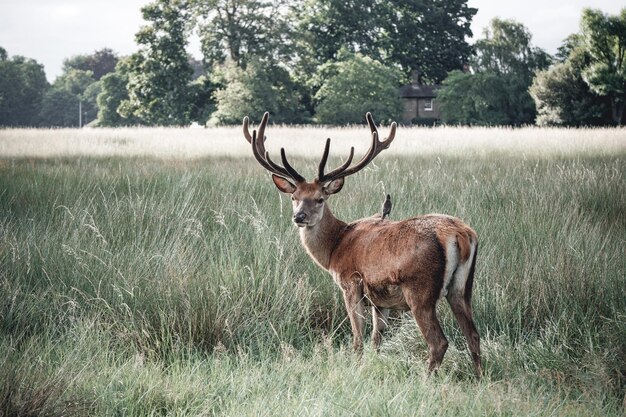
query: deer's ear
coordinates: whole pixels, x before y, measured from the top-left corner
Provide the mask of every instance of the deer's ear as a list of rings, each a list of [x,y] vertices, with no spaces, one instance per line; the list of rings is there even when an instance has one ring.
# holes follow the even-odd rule
[[[272,175],[272,178],[274,183],[279,190],[284,193],[292,194],[296,190],[296,186],[287,180],[283,178],[276,175]]]
[[[326,194],[329,195],[335,194],[341,190],[344,184],[344,178],[342,177],[332,181],[326,185],[325,185],[323,189]]]

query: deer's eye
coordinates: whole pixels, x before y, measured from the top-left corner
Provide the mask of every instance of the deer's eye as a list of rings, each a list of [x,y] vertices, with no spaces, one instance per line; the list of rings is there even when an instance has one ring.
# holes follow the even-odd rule
[[[318,204],[322,204],[324,201],[324,199],[322,198],[320,198],[316,200],[317,205]]]
[[[297,200],[296,199],[292,194],[291,199],[293,201]]]

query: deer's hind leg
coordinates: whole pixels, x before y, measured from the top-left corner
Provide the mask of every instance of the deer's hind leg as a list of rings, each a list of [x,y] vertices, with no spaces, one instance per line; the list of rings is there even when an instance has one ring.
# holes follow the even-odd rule
[[[473,320],[471,307],[467,301],[462,296],[456,295],[450,295],[447,299],[458,323],[464,335],[467,342],[475,369],[476,376],[480,378],[482,372],[480,343],[480,337]]]
[[[467,342],[475,369],[476,375],[479,379],[482,373],[480,342],[480,337],[475,325],[472,315],[471,299],[475,265],[477,253],[477,245],[472,248],[472,252],[470,257],[471,263],[468,261],[463,264],[458,266],[454,274],[453,283],[446,298],[464,335]]]
[[[448,348],[448,342],[443,332],[436,314],[436,310],[437,294],[433,291],[424,293],[423,289],[413,288],[413,286],[407,286],[403,288],[404,297],[407,303],[429,348],[429,359],[428,370],[429,374],[438,369]]]

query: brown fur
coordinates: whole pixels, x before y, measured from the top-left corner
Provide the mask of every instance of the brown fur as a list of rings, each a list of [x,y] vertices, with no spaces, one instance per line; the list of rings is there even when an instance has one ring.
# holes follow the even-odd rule
[[[389,221],[378,215],[356,221],[348,224],[334,217],[325,200],[342,189],[345,178],[366,167],[378,153],[389,147],[395,136],[396,124],[392,122],[389,136],[382,141],[371,114],[367,112],[366,117],[372,136],[372,142],[366,155],[355,164],[351,165],[354,149],[345,163],[337,169],[324,173],[331,143],[328,138],[318,170],[318,178],[309,183],[288,163],[285,153],[281,148],[282,166],[272,162],[264,147],[265,137],[264,132],[269,116],[266,111],[259,127],[259,133],[249,134],[247,117],[243,123],[244,136],[251,145],[256,160],[273,175],[273,181],[279,190],[292,196],[295,223],[300,227],[301,241],[309,254],[319,266],[329,271],[343,292],[344,300],[352,328],[354,350],[361,352],[363,344],[364,310],[366,305],[372,306],[373,328],[372,340],[376,350],[380,345],[390,309],[410,310],[429,347],[429,372],[437,369],[444,357],[448,344],[436,315],[436,305],[440,297],[445,296],[466,338],[478,377],[481,373],[480,341],[472,316],[471,297],[478,241],[476,233],[459,219],[449,216],[432,214],[401,221]]]
[[[430,348],[429,372],[437,369],[445,353],[448,344],[436,317],[435,308],[443,287],[447,258],[446,249],[449,238],[454,236],[458,249],[459,266],[470,261],[471,246],[477,243],[476,233],[459,219],[443,215],[427,215],[401,221],[384,220],[379,217],[369,217],[348,224],[336,219],[325,203],[322,220],[314,226],[300,228],[301,240],[310,256],[323,268],[329,271],[344,293],[344,299],[352,327],[354,348],[358,352],[362,351],[364,306],[371,305],[374,318],[373,344],[378,349],[386,323],[383,317],[386,309],[411,310]],[[481,372],[478,334],[471,318],[471,307],[464,297],[462,293],[451,293],[447,297],[468,340],[478,376]],[[313,191],[309,185],[305,187],[298,186],[298,199]]]

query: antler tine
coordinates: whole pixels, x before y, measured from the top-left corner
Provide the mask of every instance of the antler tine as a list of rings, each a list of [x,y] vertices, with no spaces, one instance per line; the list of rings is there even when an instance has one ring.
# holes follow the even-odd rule
[[[285,153],[284,148],[281,148],[281,159],[283,163],[284,167],[283,167],[272,161],[270,157],[268,152],[265,153],[265,160],[270,167],[272,168],[271,171],[280,176],[285,178],[289,178],[297,182],[302,182],[306,180],[301,176],[287,161]]]
[[[259,132],[253,129],[253,133],[251,136],[248,128],[249,120],[246,116],[243,121],[244,137],[251,143],[253,154],[258,163],[267,170],[274,174],[287,179],[291,179],[297,182],[304,182],[305,180],[287,161],[284,149],[281,149],[281,157],[284,167],[273,162],[266,151],[264,145],[266,138],[264,135],[264,131],[270,114],[266,111],[259,126]]]
[[[351,175],[361,170],[373,160],[382,150],[387,149],[395,137],[397,125],[395,122],[392,123],[390,133],[386,139],[382,141],[378,141],[379,133],[372,116],[370,112],[367,112],[366,118],[372,134],[372,139],[370,147],[366,154],[362,157],[360,161],[353,166],[349,167],[354,152],[354,148],[351,149],[350,159],[340,167],[327,174],[323,175],[321,169],[319,181],[329,182],[335,179]],[[327,151],[329,147],[329,141],[327,141],[327,147],[325,150],[323,161],[327,158]]]
[[[339,174],[345,171],[349,167],[352,162],[354,155],[354,147],[351,147],[350,153],[348,159],[339,167],[326,174],[324,174],[325,159],[327,159],[329,149],[330,145],[330,139],[328,139],[323,158],[324,165],[320,164],[318,178],[318,182],[327,182],[337,178],[340,176]]]
[[[287,178],[289,178],[287,171],[283,168],[275,164],[273,165],[269,163],[265,155],[261,155],[258,148],[257,143],[258,142],[256,130],[254,129],[252,137],[252,145],[253,155],[257,161],[262,166],[267,170],[277,175]]]
[[[252,144],[252,136],[250,135],[249,128],[249,119],[246,115],[243,119],[243,133],[246,140],[251,144]]]
[[[381,148],[379,152],[388,147],[391,143],[395,137],[396,130],[397,126],[396,122],[392,122],[390,128],[390,133],[385,140],[381,141],[377,146]],[[373,135],[375,132],[379,138],[380,136],[378,130],[372,116],[370,112],[366,112],[366,119]]]
[[[266,139],[264,135],[264,131],[269,117],[269,113],[265,112],[263,116],[260,124],[258,128],[258,136],[256,137],[261,137],[262,141],[258,141],[257,145],[259,148],[261,156],[265,154],[264,143]],[[246,115],[243,120],[243,133],[246,140],[250,143],[252,143],[252,136],[249,131],[249,119]],[[253,129],[253,134],[255,131]]]
[[[324,169],[328,158],[331,138],[328,138],[326,142],[324,152],[321,160],[318,166],[318,181],[321,181],[324,176]]]
[[[291,176],[296,182],[304,182],[305,178],[300,175],[288,162],[286,156],[284,148],[281,148],[281,159],[284,166],[284,167]],[[267,155],[268,157],[268,162],[269,160],[269,155]]]
[[[265,112],[259,125],[258,130],[258,136],[256,136],[262,140],[258,141],[258,143],[259,150],[261,155],[262,155],[266,154],[264,144],[266,138],[264,134],[265,128],[268,122],[269,116],[269,112]]]

